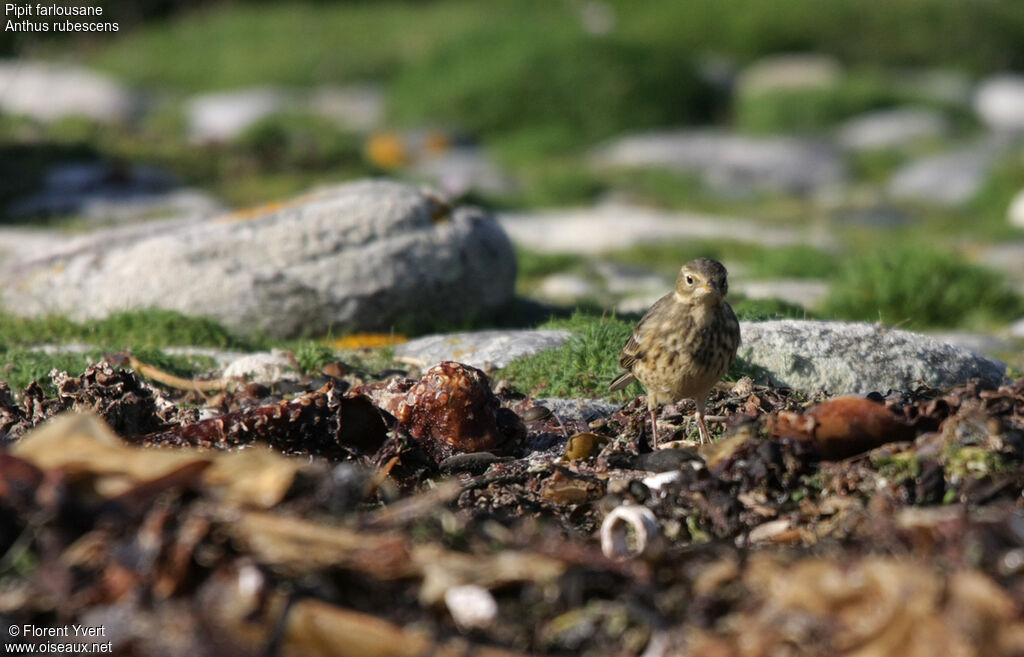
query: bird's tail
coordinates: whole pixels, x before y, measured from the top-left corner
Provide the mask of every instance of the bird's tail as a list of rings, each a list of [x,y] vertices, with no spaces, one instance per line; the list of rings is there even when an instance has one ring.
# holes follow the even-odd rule
[[[616,391],[625,388],[636,380],[635,376],[630,372],[627,371],[622,373],[611,382],[609,386],[609,391]]]

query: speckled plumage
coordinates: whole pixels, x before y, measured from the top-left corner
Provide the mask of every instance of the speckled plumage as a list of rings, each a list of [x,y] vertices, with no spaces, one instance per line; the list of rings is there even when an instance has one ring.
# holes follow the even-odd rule
[[[651,413],[655,446],[657,442],[656,416],[659,405],[689,398],[696,400],[698,421],[702,442],[710,439],[703,418],[706,395],[730,367],[740,342],[739,324],[730,306],[724,299],[728,289],[726,268],[717,261],[701,257],[682,266],[674,291],[660,298],[643,317],[622,350],[619,362],[625,372],[611,383],[610,390],[618,390],[637,379],[647,388],[648,406]]]

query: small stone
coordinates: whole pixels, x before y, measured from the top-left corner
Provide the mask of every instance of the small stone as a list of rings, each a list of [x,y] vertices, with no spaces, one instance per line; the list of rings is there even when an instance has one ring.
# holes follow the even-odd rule
[[[834,188],[845,180],[846,174],[842,159],[836,149],[824,142],[790,137],[754,137],[733,133],[704,130],[685,130],[681,131],[646,133],[619,138],[597,149],[591,157],[596,166],[617,168],[659,167],[685,174],[697,174],[706,185],[727,196],[746,196],[759,191],[771,191],[802,195],[811,195]]]
[[[293,361],[285,351],[276,349],[269,352],[254,353],[242,357],[234,361],[224,369],[223,374],[224,378],[241,378],[265,384],[271,384],[283,379],[296,380],[300,378]]]
[[[957,206],[971,200],[981,188],[993,163],[996,152],[983,145],[957,151],[924,158],[910,163],[899,169],[888,182],[888,194],[897,199],[946,206]]]
[[[156,167],[143,165],[118,165],[107,162],[57,164],[45,171],[42,190],[16,200],[6,210],[13,216],[25,217],[74,215],[88,220],[112,222],[149,221],[159,217],[210,216],[223,210],[221,204],[208,194],[196,190],[179,188],[170,174]]]
[[[1010,335],[1014,338],[1020,340],[1024,340],[1024,318],[1021,318],[1013,323],[1010,329]]]
[[[211,93],[195,97],[188,101],[186,108],[190,140],[197,142],[223,142],[232,140],[258,121],[286,109],[292,101],[290,97],[280,90],[269,87],[258,87],[234,91]]]
[[[898,147],[924,139],[944,137],[949,131],[949,122],[939,111],[923,108],[905,107],[874,111],[849,119],[840,126],[837,137],[840,144],[850,150],[857,151],[892,148]]]
[[[481,148],[465,146],[448,149],[433,156],[424,158],[414,164],[410,171],[413,176],[424,180],[450,196],[457,197],[473,192],[496,195],[508,194],[514,189],[514,184],[509,174],[501,169]]]
[[[540,283],[535,291],[535,295],[541,298],[556,302],[571,303],[594,296],[596,292],[596,288],[593,283],[582,277],[571,274],[560,273],[546,276]]]
[[[801,279],[784,279],[782,280],[752,281],[740,281],[730,286],[730,290],[750,299],[776,299],[808,309],[812,309],[821,303],[827,296],[829,292],[829,284],[825,281]]]
[[[1013,226],[1019,228],[1024,229],[1024,189],[1015,194],[1011,201],[1007,212],[1009,223]]]
[[[997,131],[1024,131],[1024,75],[1004,73],[995,75],[985,79],[977,87],[974,98],[974,109],[983,122],[990,128]]]
[[[308,98],[307,105],[311,112],[336,122],[340,127],[359,132],[368,132],[376,128],[383,122],[386,109],[386,103],[382,89],[378,85],[362,84],[346,86],[325,86],[314,89]]]
[[[484,628],[492,624],[497,616],[498,608],[497,602],[487,589],[475,584],[454,586],[445,591],[444,598],[445,604],[459,629],[463,631]]]
[[[496,330],[430,335],[405,342],[395,348],[395,356],[420,363],[426,367],[445,360],[455,360],[479,368],[493,367],[498,368],[504,367],[517,358],[535,353],[542,350],[559,346],[572,336],[569,331],[549,329],[530,330]]]
[[[497,220],[515,243],[541,253],[567,253],[596,256],[608,252],[642,244],[659,244],[672,241],[726,239],[757,244],[763,246],[780,246],[803,243],[824,247],[831,243],[831,238],[807,235],[790,229],[765,226],[761,223],[733,217],[717,216],[687,212],[671,212],[635,204],[612,201],[588,207],[522,212],[501,213]]]

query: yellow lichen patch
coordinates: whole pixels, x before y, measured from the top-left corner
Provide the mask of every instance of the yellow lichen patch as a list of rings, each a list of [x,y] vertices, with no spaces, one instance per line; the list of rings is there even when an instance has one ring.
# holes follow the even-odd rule
[[[217,221],[226,222],[241,221],[248,220],[264,216],[280,210],[295,202],[293,201],[275,201],[248,208],[243,209],[223,215],[217,218]]]
[[[365,145],[365,155],[368,160],[375,165],[385,169],[392,169],[408,164],[409,155],[407,149],[400,136],[391,132],[381,132],[370,136]]]
[[[403,343],[408,339],[404,336],[396,334],[370,333],[356,333],[337,338],[328,342],[328,346],[338,349],[348,350],[363,349],[369,349],[385,347]]]

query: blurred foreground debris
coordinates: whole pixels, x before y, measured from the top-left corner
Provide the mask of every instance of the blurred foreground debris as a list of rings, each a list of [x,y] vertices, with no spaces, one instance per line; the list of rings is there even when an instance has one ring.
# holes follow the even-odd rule
[[[999,388],[980,383],[828,400],[743,381],[714,390],[708,410],[726,429],[711,446],[688,441],[687,406],[660,418],[674,439],[669,448],[650,453],[641,430],[644,404],[636,399],[610,415],[588,421],[561,416],[504,387],[495,392],[480,370],[446,362],[421,377],[367,382],[343,367],[286,398],[264,389],[227,393],[205,408],[186,410],[196,392],[157,391],[128,371],[99,363],[77,378],[55,371],[52,390],[33,385],[17,399],[3,389],[0,406],[0,621],[49,627],[78,623],[105,626],[115,654],[128,655],[625,655],[1022,655],[1024,645],[1024,378]]]

